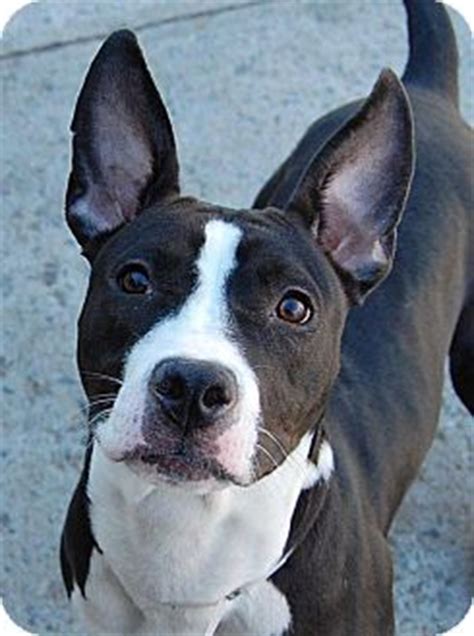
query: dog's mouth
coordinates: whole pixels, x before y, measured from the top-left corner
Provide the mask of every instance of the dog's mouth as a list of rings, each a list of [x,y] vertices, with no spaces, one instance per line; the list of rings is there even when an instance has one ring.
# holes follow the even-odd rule
[[[211,426],[190,426],[184,430],[155,412],[149,410],[139,418],[123,409],[118,409],[109,416],[95,423],[93,435],[111,461],[123,463],[139,477],[157,486],[164,481],[183,484],[190,483],[207,482],[208,486],[220,488],[229,485],[248,486],[254,479],[254,443],[239,422],[218,421]]]
[[[242,485],[237,477],[233,475],[214,458],[206,455],[197,449],[191,449],[183,444],[178,448],[173,450],[155,449],[148,447],[138,447],[128,453],[123,457],[123,461],[135,472],[153,478],[153,477],[170,482],[198,482],[212,480]]]

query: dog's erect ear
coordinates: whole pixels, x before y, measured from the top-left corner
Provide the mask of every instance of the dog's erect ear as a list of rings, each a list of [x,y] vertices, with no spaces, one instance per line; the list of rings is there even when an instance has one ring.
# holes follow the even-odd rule
[[[164,105],[150,75],[134,35],[128,31],[118,31],[111,35],[102,46],[91,65],[78,100],[71,128],[73,135],[72,167],[66,197],[66,218],[73,233],[84,248],[91,242],[95,242],[135,217],[150,199],[169,196],[179,191],[177,154],[171,124]]]
[[[403,86],[392,71],[384,70],[360,111],[331,138],[316,155],[297,187],[287,208],[290,213],[299,215],[312,232],[316,241],[326,253],[341,277],[347,293],[353,302],[358,303],[385,277],[390,270],[395,247],[396,231],[409,191],[413,170],[413,138],[411,109]]]

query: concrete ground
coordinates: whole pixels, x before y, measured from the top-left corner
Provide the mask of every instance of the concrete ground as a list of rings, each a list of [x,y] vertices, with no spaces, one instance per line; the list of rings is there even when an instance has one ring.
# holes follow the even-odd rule
[[[367,94],[381,67],[389,65],[401,73],[407,52],[404,14],[399,0],[381,2],[357,0],[338,2],[198,0],[191,2],[41,2],[27,7],[15,16],[5,32],[1,64],[5,107],[2,148],[4,187],[4,235],[3,286],[4,352],[0,361],[3,384],[2,493],[1,521],[4,531],[2,594],[9,612],[19,624],[33,632],[69,634],[73,631],[58,568],[57,547],[64,513],[80,469],[84,434],[82,411],[84,403],[74,363],[76,320],[87,282],[87,268],[62,219],[63,194],[69,165],[69,123],[75,99],[88,65],[103,37],[118,26],[136,29],[173,118],[179,143],[185,190],[209,200],[240,207],[249,205],[260,185],[286,155],[312,120],[344,101]],[[420,476],[401,509],[392,537],[396,562],[396,602],[399,635],[434,635],[457,623],[467,608],[472,590],[473,539],[469,492],[472,487],[472,458],[466,413],[447,387],[439,434]],[[467,24],[453,15],[461,51],[462,109],[467,120],[473,121],[472,62]]]

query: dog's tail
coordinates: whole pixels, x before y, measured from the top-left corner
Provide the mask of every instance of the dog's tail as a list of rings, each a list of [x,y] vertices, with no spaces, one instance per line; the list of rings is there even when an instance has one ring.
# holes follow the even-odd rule
[[[457,108],[459,104],[458,71],[458,51],[454,31],[447,10],[443,4],[434,0],[403,0],[408,16],[409,58],[402,80],[408,85],[420,86],[439,93],[452,101]]]

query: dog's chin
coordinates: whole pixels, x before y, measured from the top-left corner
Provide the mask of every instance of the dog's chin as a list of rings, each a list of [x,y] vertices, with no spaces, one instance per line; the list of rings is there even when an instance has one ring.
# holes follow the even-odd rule
[[[158,486],[166,483],[198,493],[206,493],[224,489],[232,485],[243,487],[249,485],[251,480],[243,479],[229,472],[214,457],[206,457],[191,453],[157,453],[147,448],[138,447],[128,452],[118,460],[123,462],[134,474],[152,485]]]

